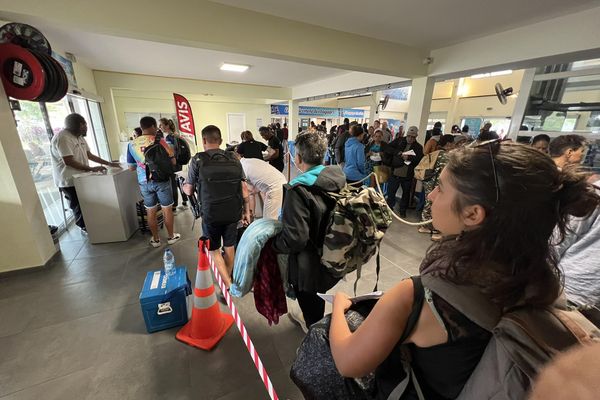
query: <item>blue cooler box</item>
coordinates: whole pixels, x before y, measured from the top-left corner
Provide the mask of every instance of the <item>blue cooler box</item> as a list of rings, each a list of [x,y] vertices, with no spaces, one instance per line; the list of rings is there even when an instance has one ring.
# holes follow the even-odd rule
[[[192,290],[190,281],[185,267],[176,267],[175,274],[167,279],[164,270],[148,272],[144,282],[143,288],[140,294],[140,300],[141,308],[147,330],[150,333],[178,326],[183,325],[188,321],[188,299],[191,299]]]

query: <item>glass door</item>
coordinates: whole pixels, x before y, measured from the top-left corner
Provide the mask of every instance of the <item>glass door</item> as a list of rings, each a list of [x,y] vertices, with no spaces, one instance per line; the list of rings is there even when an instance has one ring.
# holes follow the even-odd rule
[[[20,111],[14,111],[17,128],[21,141],[37,191],[48,225],[53,225],[64,228],[64,215],[58,189],[54,183],[52,170],[50,150],[51,132],[47,126],[42,104],[28,101],[20,101]]]
[[[98,149],[99,153],[97,154],[102,158],[106,160],[111,160],[110,151],[104,126],[102,114],[101,109],[99,103],[88,99],[89,113],[91,118],[92,126]]]

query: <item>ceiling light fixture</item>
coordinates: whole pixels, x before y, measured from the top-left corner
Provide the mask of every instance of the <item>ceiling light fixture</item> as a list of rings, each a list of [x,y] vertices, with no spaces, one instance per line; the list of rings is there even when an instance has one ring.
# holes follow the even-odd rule
[[[219,68],[224,71],[237,72],[244,72],[248,70],[250,66],[248,65],[226,63],[225,63]]]

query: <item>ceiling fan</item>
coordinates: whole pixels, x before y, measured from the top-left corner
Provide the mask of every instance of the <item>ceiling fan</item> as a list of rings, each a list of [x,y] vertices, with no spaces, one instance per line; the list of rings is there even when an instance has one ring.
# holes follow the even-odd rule
[[[391,96],[387,95],[383,98],[385,99],[380,100],[377,106],[376,111],[376,115],[379,111],[379,109],[384,110],[385,110],[388,104],[390,97]]]
[[[495,91],[497,96],[500,103],[504,105],[507,104],[507,97],[513,94],[513,88],[511,87],[504,89],[500,83],[496,83],[495,87]]]

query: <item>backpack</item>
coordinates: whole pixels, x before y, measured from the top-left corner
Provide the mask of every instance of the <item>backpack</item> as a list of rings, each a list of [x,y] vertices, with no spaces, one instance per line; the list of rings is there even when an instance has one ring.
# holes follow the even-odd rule
[[[467,381],[457,399],[462,400],[507,400],[526,398],[534,380],[543,366],[551,360],[553,356],[576,345],[600,342],[600,331],[578,311],[572,311],[554,306],[541,309],[526,307],[515,308],[504,314],[474,287],[460,286],[426,273],[420,277],[425,290],[425,299],[435,315],[439,315],[433,304],[431,292],[435,293],[479,326],[491,332],[492,336],[477,366]],[[408,380],[412,378],[415,388],[420,392],[416,378],[407,361],[407,376],[390,395],[389,399],[399,399],[408,384]]]
[[[440,151],[438,150],[428,154],[424,156],[416,167],[415,166],[414,175],[415,179],[423,181],[427,181],[433,177],[437,160],[440,153]]]
[[[379,273],[380,265],[378,252],[381,240],[392,221],[392,215],[383,196],[373,188],[357,187],[347,184],[339,193],[323,192],[324,196],[335,202],[325,232],[321,257],[321,262],[328,270],[332,276],[340,278],[353,271],[357,270],[357,280],[354,287],[356,292],[357,281],[360,277],[361,268],[371,257],[377,253],[377,280]]]
[[[175,165],[172,164],[168,151],[164,148],[160,142],[162,136],[156,135],[154,143],[146,148],[144,152],[146,175],[147,181],[164,182],[169,181],[175,170]]]
[[[241,183],[245,177],[240,163],[231,152],[218,151],[212,154],[202,152],[195,154],[198,182],[196,191],[199,195],[200,206],[203,222],[214,225],[225,225],[238,222],[241,218],[244,204]]]
[[[189,145],[186,140],[178,137],[174,136],[174,149],[177,165],[182,166],[187,165],[191,159],[191,151]]]

